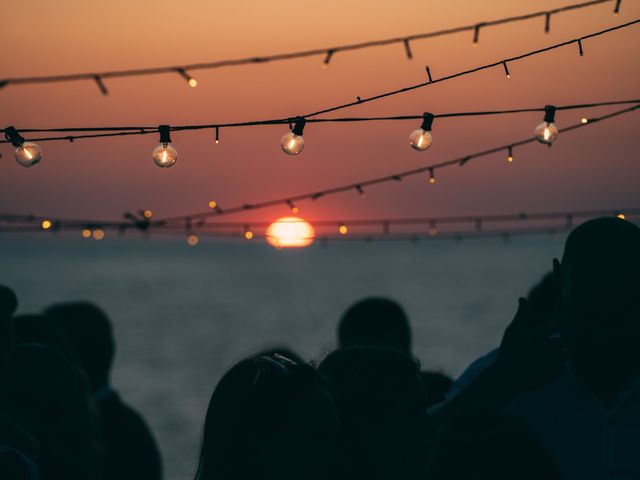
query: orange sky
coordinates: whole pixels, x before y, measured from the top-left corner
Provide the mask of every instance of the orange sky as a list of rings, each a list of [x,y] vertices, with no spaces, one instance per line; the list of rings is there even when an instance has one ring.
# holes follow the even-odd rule
[[[44,143],[42,164],[26,170],[15,163],[10,145],[0,146],[0,211],[72,217],[119,218],[123,211],[149,207],[160,217],[206,210],[210,198],[224,207],[299,194],[437,162],[530,136],[543,115],[526,113],[518,116],[435,120],[433,148],[420,154],[408,147],[408,135],[420,122],[307,126],[305,152],[294,158],[281,153],[278,140],[286,130],[281,126],[222,130],[220,145],[214,145],[211,131],[175,133],[172,140],[179,153],[178,164],[169,170],[158,169],[150,159],[156,136]],[[571,0],[471,1],[426,2],[422,0],[398,0],[391,2],[333,1],[314,2],[286,1],[72,1],[58,2],[25,0],[0,16],[0,42],[5,46],[0,78],[171,65],[276,53],[418,33],[577,3]],[[0,124],[26,128],[80,126],[214,123],[291,116],[423,81],[426,63],[436,78],[640,18],[640,2],[626,0],[618,17],[612,15],[614,2],[553,17],[551,34],[543,34],[543,18],[482,30],[478,48],[472,48],[470,33],[413,42],[414,60],[407,60],[401,44],[335,55],[328,70],[320,68],[322,57],[262,65],[193,72],[200,84],[193,90],[177,75],[108,80],[109,97],[102,96],[93,82],[8,87],[0,91]],[[561,136],[551,150],[536,144],[517,149],[512,166],[500,155],[439,172],[437,185],[430,186],[420,177],[369,189],[365,200],[350,192],[299,206],[307,219],[447,215],[640,206],[640,168],[637,143],[640,111],[602,124]],[[584,42],[585,54],[581,59],[573,46],[511,64],[511,80],[495,69],[333,114],[339,116],[437,113],[564,104],[638,98],[640,26]],[[268,220],[288,213],[286,206],[226,218]],[[588,112],[558,112],[558,126],[571,125]],[[617,107],[592,112],[606,113]]]

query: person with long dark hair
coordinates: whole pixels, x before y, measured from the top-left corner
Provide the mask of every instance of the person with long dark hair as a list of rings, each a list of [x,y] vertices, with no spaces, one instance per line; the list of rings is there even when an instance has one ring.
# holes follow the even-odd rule
[[[249,357],[232,367],[221,379],[212,395],[206,416],[196,480],[252,480],[276,478],[280,480],[295,479],[318,480],[343,478],[343,461],[338,446],[338,420],[335,407],[317,372],[294,355],[271,351]]]

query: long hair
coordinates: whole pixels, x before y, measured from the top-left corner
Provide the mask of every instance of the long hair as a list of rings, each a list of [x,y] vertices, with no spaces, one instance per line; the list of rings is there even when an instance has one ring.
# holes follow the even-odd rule
[[[292,355],[275,352],[251,356],[235,365],[225,374],[216,387],[211,398],[207,412],[202,439],[201,450],[195,480],[241,480],[259,478],[259,467],[256,463],[256,440],[259,436],[275,430],[294,396],[300,392],[315,385],[321,385],[321,378],[313,368]]]

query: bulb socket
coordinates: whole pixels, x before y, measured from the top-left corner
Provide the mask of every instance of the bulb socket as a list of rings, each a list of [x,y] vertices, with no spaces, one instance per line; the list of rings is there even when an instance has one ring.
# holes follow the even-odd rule
[[[158,130],[160,134],[160,143],[166,144],[171,143],[170,130],[170,126],[168,125],[159,125]]]
[[[554,123],[555,121],[555,113],[557,109],[555,106],[551,105],[546,105],[544,108],[545,112],[544,121],[548,123]]]
[[[23,145],[25,140],[13,126],[5,127],[5,139],[12,143],[13,146],[17,148]]]
[[[302,117],[297,117],[296,116],[294,125],[292,129],[292,133],[298,136],[302,136],[306,122],[306,120]]]
[[[423,115],[423,121],[421,127],[424,130],[428,132],[432,131],[432,125],[435,117],[432,113],[426,112]]]

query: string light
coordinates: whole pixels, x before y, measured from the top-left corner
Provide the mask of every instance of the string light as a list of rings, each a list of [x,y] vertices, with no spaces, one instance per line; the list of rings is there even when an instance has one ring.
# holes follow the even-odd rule
[[[583,124],[587,124],[589,122],[588,118],[584,117],[581,118],[581,123]]]
[[[405,50],[406,55],[409,60],[411,60],[413,57],[409,41],[409,39],[404,39],[403,42]]]
[[[355,188],[357,192],[361,198],[365,198],[366,197],[366,193],[362,187],[361,185],[356,185]]]
[[[544,121],[535,128],[535,138],[541,143],[551,146],[558,136],[558,130],[555,124],[555,117],[556,107],[552,105],[547,105],[545,108],[545,112]]]
[[[579,50],[579,54],[581,57],[585,55],[584,54],[582,43],[582,39],[578,39],[577,42]]]
[[[510,73],[506,62],[503,62],[503,65],[506,77],[508,80],[510,77]]]
[[[431,184],[435,184],[436,182],[436,180],[433,168],[429,168],[429,172],[428,183]]]
[[[624,220],[626,219],[625,215],[622,213],[620,213],[615,216],[618,218]]]
[[[162,168],[168,168],[174,165],[177,159],[177,151],[171,143],[170,130],[170,126],[166,125],[161,125],[157,128],[160,134],[160,142],[154,150],[153,149],[152,157],[156,165]]]
[[[220,141],[219,136],[219,128],[217,125],[215,128],[215,143],[218,144],[219,144]]]
[[[511,146],[508,147],[508,152],[507,161],[508,163],[512,163],[513,161],[513,147]]]
[[[614,9],[614,16],[618,16],[620,8],[621,2],[623,0],[616,0],[616,3]]]
[[[198,84],[197,80],[188,74],[184,68],[176,68],[176,70],[187,82],[190,87],[195,88]]]
[[[545,15],[545,33],[549,33],[550,29],[550,25],[551,13],[549,12],[548,11]]]
[[[216,209],[217,205],[217,202],[213,200],[212,200],[208,202],[208,205],[210,209]]]
[[[391,182],[401,182],[403,178],[422,174],[432,169],[459,166],[462,162],[466,163],[470,160],[491,156],[497,153],[504,152],[510,146],[514,148],[537,142],[537,138],[532,136],[518,141],[511,141],[505,144],[469,154],[463,157],[449,159],[429,166],[421,167],[347,184],[335,186],[321,191],[314,191],[293,196],[288,196],[283,199],[271,199],[250,205],[253,210],[262,209],[286,204],[286,200],[298,202],[305,200],[314,201],[322,197],[355,190],[356,185],[366,186],[379,185]],[[639,110],[640,104],[591,119],[587,125],[579,123],[563,128],[559,132],[567,132],[600,124],[604,121]],[[189,215],[203,218],[208,216],[246,212],[246,208],[242,205],[227,208],[223,211],[194,213]],[[157,221],[182,221],[186,216],[166,217]]]
[[[52,229],[50,228],[54,225],[53,224],[50,220],[46,219],[41,222],[41,228],[44,230]]]
[[[187,235],[186,241],[189,246],[195,246],[199,243],[199,239],[197,235],[192,233],[192,234]]]
[[[151,210],[147,209],[143,211],[142,214],[145,219],[151,219],[153,215],[153,213]]]
[[[578,10],[609,2],[614,0],[591,0],[580,3],[568,5],[547,11],[541,11],[487,21],[480,24],[466,25],[413,35],[361,42],[332,47],[276,54],[265,56],[254,56],[187,65],[162,67],[138,68],[127,70],[97,72],[89,73],[10,78],[0,79],[0,88],[10,85],[19,85],[40,83],[63,82],[82,80],[95,80],[95,78],[116,78],[162,74],[178,72],[184,78],[181,72],[185,72],[187,83],[191,79],[197,84],[195,80],[186,73],[186,71],[212,69],[235,66],[265,64],[272,61],[281,61],[321,55],[327,55],[330,60],[332,53],[360,50],[398,43],[451,35],[462,32],[471,31],[479,31],[480,26],[485,27],[494,26],[523,21],[538,17]],[[616,0],[614,15],[618,15],[620,0]],[[329,63],[326,58],[322,65],[326,67]]]
[[[249,225],[246,225],[244,228],[244,238],[247,240],[251,240],[254,236],[253,232],[251,230]]]
[[[436,222],[435,220],[431,220],[429,223],[428,234],[433,237],[433,236],[437,235],[438,231],[437,232]]]
[[[474,32],[473,37],[472,46],[476,47],[479,41],[479,35],[480,29],[482,25],[481,24],[477,24],[474,28]]]
[[[306,120],[302,117],[296,117],[294,125],[290,132],[288,132],[281,138],[281,147],[284,153],[291,156],[300,154],[304,147],[304,138],[302,137]]]
[[[338,231],[340,234],[341,235],[345,235],[348,233],[348,229],[346,225],[342,223],[340,225],[339,223]]]
[[[332,57],[334,53],[334,50],[328,50],[322,64],[323,69],[328,67]]]
[[[295,214],[299,213],[299,208],[295,206],[295,205],[291,200],[287,200],[287,204],[290,210],[293,214]]]
[[[14,155],[17,162],[24,167],[32,167],[41,161],[41,148],[36,144],[31,142],[27,142],[13,126],[5,127],[5,137],[16,149]]]
[[[108,96],[108,91],[102,79],[99,75],[94,75],[94,80],[100,91],[104,96]]]
[[[420,128],[417,129],[412,132],[409,137],[409,143],[412,148],[417,151],[424,151],[430,147],[432,143],[432,137],[431,133],[434,116],[432,113],[425,112],[423,115],[423,121]]]
[[[82,237],[85,238],[90,238],[92,234],[91,230],[87,228],[86,228],[82,230]]]
[[[105,236],[105,231],[101,228],[96,228],[93,232],[93,237],[94,239],[99,241],[103,239]]]

